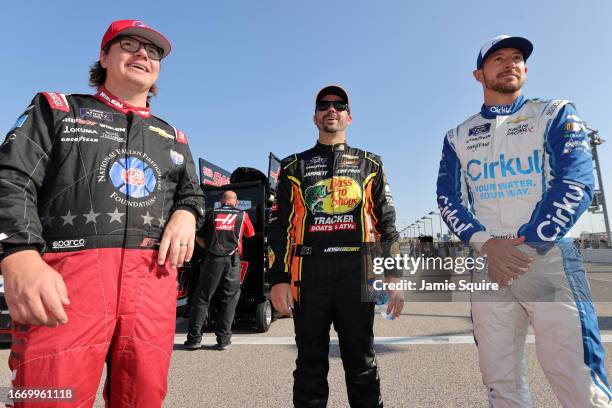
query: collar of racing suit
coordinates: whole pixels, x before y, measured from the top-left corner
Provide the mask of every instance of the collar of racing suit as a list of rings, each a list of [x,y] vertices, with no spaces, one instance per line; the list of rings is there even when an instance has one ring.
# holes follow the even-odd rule
[[[123,101],[109,92],[104,86],[100,86],[97,93],[95,95],[96,98],[110,107],[120,111],[125,114],[127,114],[131,112],[141,117],[146,118],[151,116],[150,108],[148,102],[146,108],[133,106]]]
[[[526,101],[526,99],[522,94],[514,100],[512,104],[508,105],[482,105],[481,110],[481,115],[485,118],[489,119],[493,119],[500,115],[509,115],[513,114],[521,108]]]
[[[344,151],[348,150],[348,145],[345,143],[327,144],[323,144],[317,141],[315,148],[316,149],[320,151],[331,153],[332,152],[337,152]]]

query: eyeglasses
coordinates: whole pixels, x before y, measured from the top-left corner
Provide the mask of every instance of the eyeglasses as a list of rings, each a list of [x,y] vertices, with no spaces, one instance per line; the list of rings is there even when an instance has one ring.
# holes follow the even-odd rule
[[[348,110],[348,104],[345,103],[341,101],[328,101],[322,100],[317,102],[316,107],[317,111],[325,111],[329,109],[333,105],[334,109],[337,111],[344,111]]]
[[[161,60],[163,57],[163,50],[159,47],[151,43],[146,43],[142,42],[137,39],[130,37],[121,37],[118,41],[122,49],[128,52],[132,53],[136,53],[140,48],[144,48],[147,53],[148,57],[154,60]]]

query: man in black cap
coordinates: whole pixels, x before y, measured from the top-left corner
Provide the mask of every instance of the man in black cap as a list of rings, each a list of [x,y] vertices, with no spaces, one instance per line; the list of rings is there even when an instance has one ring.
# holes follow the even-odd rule
[[[338,333],[350,407],[382,407],[378,372],[373,345],[374,304],[365,296],[369,276],[364,259],[376,242],[382,249],[382,255],[387,256],[398,249],[398,234],[395,228],[395,212],[380,156],[346,145],[346,129],[352,121],[347,91],[333,84],[324,88],[316,95],[314,122],[319,130],[318,141],[313,148],[286,158],[282,161],[276,199],[270,221],[269,236],[272,267],[270,273],[273,306],[282,314],[293,316],[298,354],[294,376],[293,402],[295,407],[325,407],[329,396],[327,379],[330,324]],[[387,311],[395,318],[400,314],[403,304],[402,293],[392,292]],[[389,274],[387,280],[400,279]]]

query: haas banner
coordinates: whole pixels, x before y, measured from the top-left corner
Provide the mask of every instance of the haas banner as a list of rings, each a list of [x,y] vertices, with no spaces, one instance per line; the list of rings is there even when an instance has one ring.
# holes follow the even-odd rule
[[[199,160],[200,172],[200,180],[202,185],[222,186],[230,183],[230,172],[205,160],[200,158]]]

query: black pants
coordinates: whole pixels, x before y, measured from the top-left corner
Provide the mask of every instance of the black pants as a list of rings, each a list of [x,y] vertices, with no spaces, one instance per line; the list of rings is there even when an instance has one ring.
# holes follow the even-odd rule
[[[207,254],[202,265],[198,282],[198,287],[190,315],[187,340],[192,341],[201,341],[201,333],[203,324],[208,312],[209,305],[212,297],[219,289],[220,311],[216,321],[215,332],[218,344],[230,344],[231,331],[235,310],[240,294],[240,256],[236,253],[229,256],[215,256],[211,254]]]
[[[330,338],[329,334],[331,322],[338,333],[349,403],[351,407],[383,407],[380,391],[380,384],[373,345],[374,337],[373,330],[374,304],[370,302],[362,302],[362,265],[360,256],[349,257],[317,258],[304,258],[301,279],[298,283],[300,290],[300,302],[296,306],[294,312],[294,323],[298,353],[294,375],[293,400],[295,407],[326,407],[329,391],[327,377],[329,366],[328,355]]]

